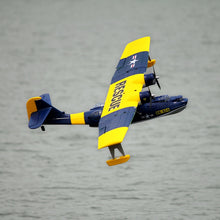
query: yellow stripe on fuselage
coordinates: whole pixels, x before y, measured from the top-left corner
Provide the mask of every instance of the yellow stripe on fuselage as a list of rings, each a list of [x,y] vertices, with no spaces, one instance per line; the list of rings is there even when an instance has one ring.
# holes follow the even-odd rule
[[[136,74],[123,79],[114,83],[110,85],[106,100],[101,118],[107,115],[123,108],[130,107],[137,107],[139,100],[140,102],[140,98],[139,94],[145,82],[144,79],[144,74]]]
[[[148,36],[146,37],[144,37],[131,42],[127,44],[124,50],[120,59],[123,59],[135,54],[140,53],[138,52],[148,51],[149,53],[150,47],[150,37]]]
[[[84,112],[79,113],[71,114],[70,115],[71,124],[75,125],[79,124],[77,125],[81,125],[85,124]]]

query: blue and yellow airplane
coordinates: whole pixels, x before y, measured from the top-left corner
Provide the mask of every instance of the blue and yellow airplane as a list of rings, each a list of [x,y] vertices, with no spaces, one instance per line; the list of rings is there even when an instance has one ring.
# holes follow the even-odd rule
[[[79,125],[86,125],[99,128],[98,149],[100,149],[108,147],[113,158],[105,162],[110,166],[111,166],[123,163],[129,160],[130,156],[125,154],[121,144],[126,134],[130,124],[173,114],[180,112],[187,106],[188,99],[181,96],[171,96],[165,95],[156,97],[150,93],[149,86],[157,84],[160,89],[160,85],[156,76],[154,66],[157,60],[153,59],[151,60],[149,55],[150,47],[150,37],[147,36],[128,43],[123,52],[112,79],[110,85],[104,105],[99,105],[92,108],[88,111],[74,114],[67,114],[59,110],[52,106],[49,94],[44,94],[38,97],[33,97],[28,100],[26,105],[29,122],[28,127],[32,129],[40,128],[45,131],[44,125],[64,124]],[[119,157],[115,157],[115,148],[123,155]],[[152,68],[152,73],[146,74],[147,68]],[[148,86],[148,90],[143,88]]]

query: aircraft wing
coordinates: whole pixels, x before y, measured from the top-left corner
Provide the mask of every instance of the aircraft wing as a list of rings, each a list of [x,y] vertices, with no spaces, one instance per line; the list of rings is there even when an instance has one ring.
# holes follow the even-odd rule
[[[127,44],[123,52],[119,62],[116,68],[116,72],[113,76],[107,95],[103,110],[99,124],[99,128],[98,149],[118,144],[122,142],[127,132],[129,126],[135,114],[140,99],[139,95],[145,83],[144,78],[144,74],[146,71],[148,64],[148,60],[150,45],[150,37],[146,37],[133,41]]]

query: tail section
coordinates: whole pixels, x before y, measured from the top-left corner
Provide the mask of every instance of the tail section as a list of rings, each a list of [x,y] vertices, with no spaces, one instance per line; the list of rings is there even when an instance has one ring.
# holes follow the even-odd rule
[[[65,113],[60,111],[51,105],[51,102],[49,94],[44,94],[38,97],[34,97],[29,99],[26,104],[28,119],[29,119],[29,123],[28,125],[30,129],[35,129],[40,127],[44,124],[71,124],[70,119],[70,115],[66,114]]]
[[[32,113],[37,111],[37,107],[35,101],[43,99],[40,97],[33,97],[31,98],[27,101],[26,106],[28,118],[30,121],[31,115]]]

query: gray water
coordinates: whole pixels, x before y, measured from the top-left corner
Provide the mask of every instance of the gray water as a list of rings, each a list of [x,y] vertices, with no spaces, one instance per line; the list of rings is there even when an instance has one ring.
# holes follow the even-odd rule
[[[220,51],[220,2],[216,0],[194,0],[188,1],[160,0],[154,1],[134,0],[113,0],[109,1],[87,0],[38,0],[0,0],[0,122],[0,219],[6,220],[17,219],[80,219],[110,219],[220,219],[220,131],[219,100],[220,90],[219,63]],[[132,156],[128,163],[109,168],[105,162],[109,157],[108,149],[97,150],[98,129],[85,126],[46,126],[46,132],[28,129],[25,103],[30,97],[49,92],[54,106],[61,110],[72,113],[88,110],[96,104],[104,102],[108,86],[124,47],[127,43],[147,35],[151,36],[151,57],[157,59],[156,70],[160,76],[161,92],[155,85],[151,91],[156,94],[183,95],[190,99],[187,109],[178,114],[131,126],[123,143],[124,151]]]

